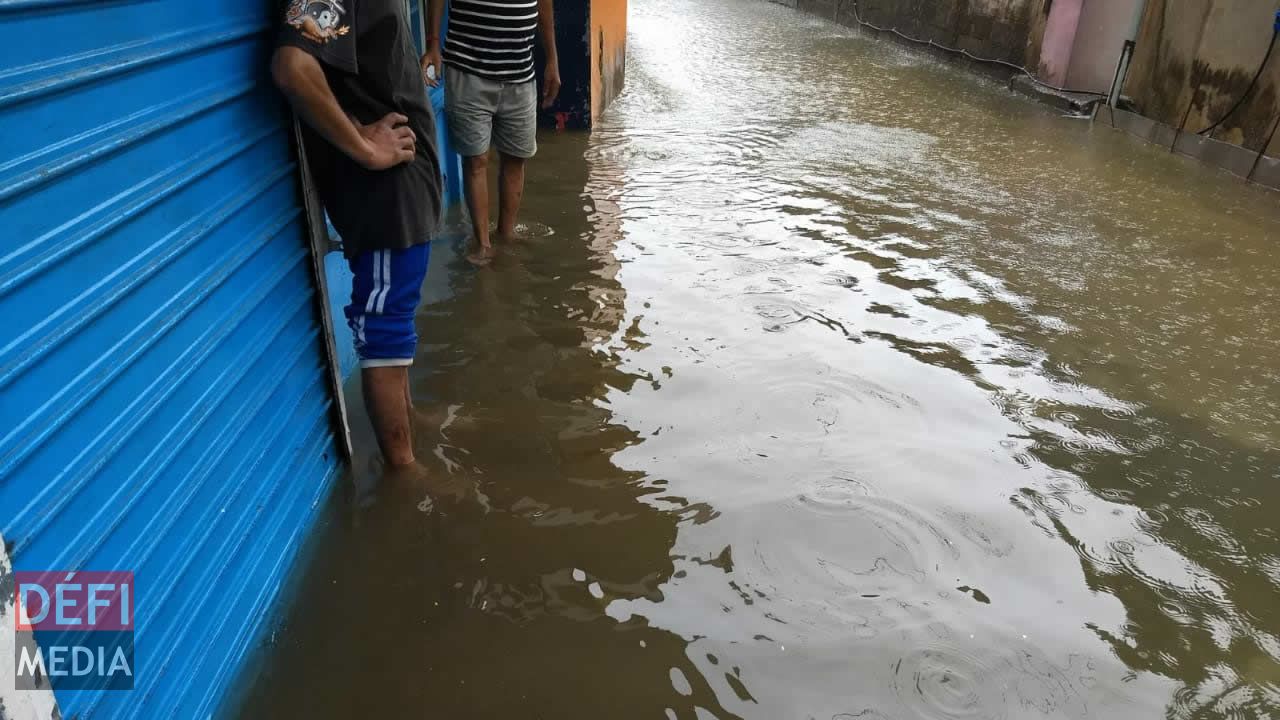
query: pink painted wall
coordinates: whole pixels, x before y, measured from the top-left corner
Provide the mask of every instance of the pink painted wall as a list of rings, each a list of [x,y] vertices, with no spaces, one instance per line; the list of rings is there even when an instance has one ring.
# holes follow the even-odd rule
[[[1081,15],[1084,0],[1053,0],[1046,26],[1040,55],[1039,72],[1040,80],[1060,86],[1066,85],[1077,30]]]

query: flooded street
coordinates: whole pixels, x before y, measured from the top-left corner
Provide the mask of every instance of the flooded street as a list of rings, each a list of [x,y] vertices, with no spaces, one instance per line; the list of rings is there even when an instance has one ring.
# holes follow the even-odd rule
[[[434,473],[475,489],[465,501],[420,512],[420,496],[388,488],[335,501],[309,570],[243,711],[247,717],[916,719],[920,718],[1255,718],[1280,716],[1280,544],[1274,512],[1280,488],[1280,211],[1276,196],[1087,120],[1071,119],[945,64],[763,0],[632,0],[626,89],[592,134],[544,134],[524,203],[530,238],[478,273],[443,247],[435,255],[412,390],[422,409],[453,407],[458,418],[441,433],[419,432],[419,455]],[[367,456],[355,463],[356,485],[366,487],[377,470]]]

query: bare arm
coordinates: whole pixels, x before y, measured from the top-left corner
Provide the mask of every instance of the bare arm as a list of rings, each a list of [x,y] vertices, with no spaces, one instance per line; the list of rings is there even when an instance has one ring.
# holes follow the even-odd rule
[[[546,55],[546,70],[544,76],[543,98],[542,107],[547,109],[553,103],[559,92],[561,85],[558,60],[558,53],[556,44],[553,0],[538,0],[538,29]]]
[[[303,120],[336,147],[362,166],[372,170],[385,169],[415,159],[414,132],[403,125],[408,119],[396,113],[390,113],[375,124],[361,126],[346,114],[333,94],[318,59],[298,48],[285,46],[277,49],[272,62],[273,79]]]
[[[427,27],[428,37],[428,50],[432,47],[439,49],[440,43],[440,33],[441,29],[443,12],[448,0],[427,0],[428,6],[428,23]]]
[[[443,12],[448,0],[427,0],[428,10],[426,49],[421,61],[424,79],[428,85],[434,87],[438,84],[442,69],[441,42],[440,34]],[[433,72],[428,72],[428,68],[433,68]]]

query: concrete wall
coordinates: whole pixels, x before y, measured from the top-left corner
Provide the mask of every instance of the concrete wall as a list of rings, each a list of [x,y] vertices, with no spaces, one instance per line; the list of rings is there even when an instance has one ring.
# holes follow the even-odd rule
[[[1137,42],[1133,66],[1125,86],[1125,94],[1132,98],[1139,113],[1178,128],[1189,108],[1185,129],[1194,133],[1217,121],[1243,93],[1263,57],[1272,36],[1272,23],[1276,0],[1149,0]],[[1280,109],[1280,52],[1276,53],[1246,103],[1214,133],[1214,137],[1255,151],[1262,148]],[[1267,152],[1274,156],[1280,149],[1280,142],[1273,141]]]
[[[1114,79],[1116,67],[1135,13],[1141,0],[1085,0],[1080,16],[1070,59],[1066,85],[1073,89],[1108,93]]]
[[[863,20],[882,27],[896,29],[915,38],[928,39],[948,47],[962,49],[980,57],[1003,60],[1018,65],[1030,64],[1033,68],[1038,60],[1040,37],[1043,33],[1046,0],[856,0],[806,0],[796,0],[798,8],[848,24],[855,24],[854,16],[855,10]]]

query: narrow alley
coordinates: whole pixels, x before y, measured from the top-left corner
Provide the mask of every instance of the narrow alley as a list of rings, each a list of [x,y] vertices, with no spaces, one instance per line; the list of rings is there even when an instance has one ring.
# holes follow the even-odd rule
[[[1101,125],[1068,117],[941,62],[776,4],[743,0],[633,0],[625,90],[591,134],[549,134],[529,174],[526,243],[507,247],[488,270],[439,252],[440,289],[418,318],[422,344],[412,385],[420,407],[451,410],[446,428],[416,438],[434,473],[465,488],[466,499],[419,512],[419,497],[346,497],[329,509],[316,556],[245,711],[248,717],[907,718],[1266,717],[1280,706],[1280,545],[1273,512],[1280,462],[1277,196]],[[357,485],[377,471],[367,456],[355,466]]]

